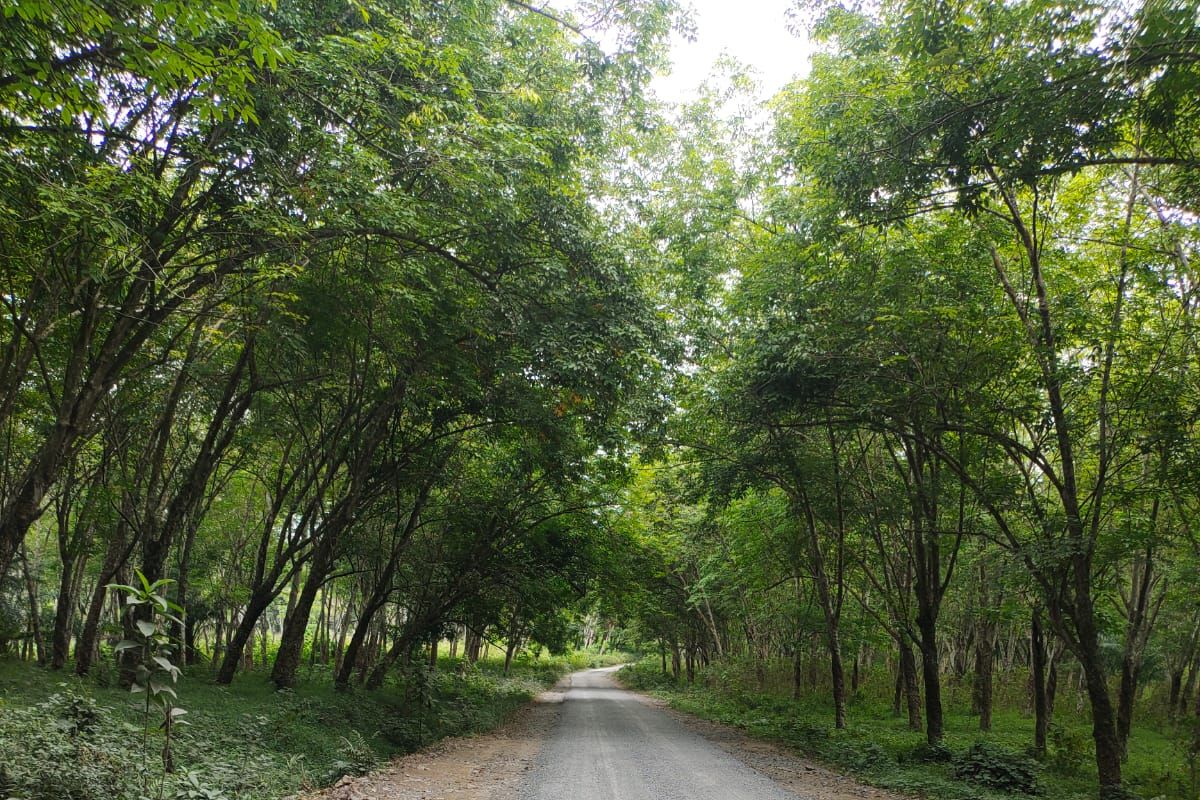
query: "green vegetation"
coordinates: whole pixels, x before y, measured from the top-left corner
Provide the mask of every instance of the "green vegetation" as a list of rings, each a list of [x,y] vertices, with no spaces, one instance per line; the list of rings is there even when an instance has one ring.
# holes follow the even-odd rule
[[[598,0],[546,5],[507,0],[17,0],[0,13],[0,656],[13,676],[0,726],[82,771],[3,763],[0,774],[61,797],[93,783],[110,796],[266,792],[264,776],[328,778],[338,759],[359,770],[389,749],[495,718],[514,693],[474,672],[499,647],[501,674],[542,653],[649,651],[674,681],[697,684],[734,671],[741,696],[683,693],[807,741],[823,758],[934,793],[1022,787],[1123,799],[1131,792],[1197,800],[1200,688],[1200,1],[907,0],[798,2],[795,20],[814,44],[811,68],[767,102],[737,65],[725,63],[692,103],[672,108],[648,88],[687,17],[673,0]],[[222,738],[277,727],[290,715],[310,719],[275,744]],[[117,697],[103,679],[141,699],[140,736]],[[220,776],[221,766],[270,758],[272,766]],[[462,657],[466,678],[421,668]],[[344,735],[317,737],[326,710]]]
[[[204,669],[182,676],[176,687],[188,713],[174,731],[175,770],[167,779],[162,796],[184,800],[252,799],[272,800],[301,790],[327,785],[344,775],[365,773],[389,758],[445,737],[487,731],[568,671],[587,666],[587,655],[570,658],[519,659],[506,677],[499,657],[465,669],[459,660],[442,659],[435,674],[419,669],[377,691],[367,703],[358,695],[334,692],[326,674],[305,671],[293,690],[278,691],[261,675],[250,676],[228,688],[213,684]],[[143,758],[141,701],[116,685],[114,672],[100,682],[33,669],[13,660],[0,660],[0,752],[5,752],[6,797],[45,800],[68,797],[83,800],[158,794],[161,766],[154,764],[162,739],[157,735],[149,766]],[[148,778],[150,793],[141,788]]]
[[[1088,768],[1092,759],[1090,723],[1083,715],[1071,715],[1052,729],[1048,757],[1040,763],[1029,754],[1030,715],[1017,708],[997,710],[990,732],[979,731],[979,717],[959,710],[962,706],[951,703],[942,748],[930,748],[921,731],[915,731],[892,709],[888,695],[893,677],[882,671],[865,678],[863,686],[850,700],[850,725],[840,730],[828,726],[828,706],[818,694],[795,700],[790,697],[790,665],[778,665],[769,678],[776,690],[758,691],[753,663],[732,662],[700,669],[695,683],[680,682],[662,671],[656,659],[647,659],[617,673],[622,683],[665,699],[676,709],[746,730],[751,735],[787,745],[801,754],[879,787],[941,800],[1017,800],[1031,795],[1066,800],[1094,797],[1094,779]],[[1125,773],[1130,788],[1145,797],[1191,797],[1195,792],[1192,756],[1186,752],[1186,731],[1145,723],[1136,725]],[[969,694],[969,687],[950,687],[950,695]]]

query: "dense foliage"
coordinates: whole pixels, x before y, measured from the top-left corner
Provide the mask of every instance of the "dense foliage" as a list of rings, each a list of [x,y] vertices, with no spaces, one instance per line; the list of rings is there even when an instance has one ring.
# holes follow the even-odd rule
[[[675,326],[689,350],[660,459],[647,459],[625,501],[657,553],[640,608],[641,630],[662,648],[661,668],[692,680],[705,664],[749,661],[760,693],[789,661],[793,695],[827,692],[829,721],[837,730],[854,725],[853,701],[885,666],[894,683],[894,708],[938,750],[964,696],[980,730],[990,730],[997,703],[1028,713],[1028,751],[1044,760],[1064,703],[1076,702],[1090,719],[1090,745],[1102,795],[1120,798],[1137,715],[1150,713],[1176,733],[1169,794],[1194,797],[1198,614],[1195,462],[1197,189],[1200,185],[1198,9],[1194,3],[1084,4],[967,2],[814,6],[810,33],[818,48],[810,74],[779,93],[764,131],[716,89],[682,117],[674,172],[667,172],[654,201],[652,234],[675,260]],[[959,777],[984,784],[1029,782],[979,750],[960,754]],[[1158,792],[1139,771],[1132,786]]]
[[[521,652],[641,644],[673,684],[734,675],[730,707],[780,720],[820,701],[826,720],[773,726],[847,768],[869,772],[898,760],[988,791],[1037,792],[1042,778],[1077,773],[1111,799],[1133,790],[1195,798],[1200,732],[1200,487],[1197,476],[1200,202],[1200,8],[1194,0],[1055,4],[1046,0],[801,4],[815,50],[810,72],[763,105],[738,67],[726,63],[693,104],[668,109],[647,92],[671,29],[687,29],[669,0],[534,5],[507,0],[19,2],[0,16],[0,655],[85,674],[106,673],[162,707],[167,772],[180,666],[226,685],[253,668],[287,690],[311,667],[343,691],[435,680],[439,651],[472,664],[495,643],[509,665]],[[881,698],[924,747],[843,740],[868,713],[863,697]],[[15,731],[41,717],[69,720],[87,702],[65,695],[10,717]],[[1145,772],[1146,719],[1174,742],[1166,774]],[[87,761],[106,786],[104,724]],[[955,730],[967,716],[982,738],[964,747]],[[65,727],[45,748],[76,747]]]

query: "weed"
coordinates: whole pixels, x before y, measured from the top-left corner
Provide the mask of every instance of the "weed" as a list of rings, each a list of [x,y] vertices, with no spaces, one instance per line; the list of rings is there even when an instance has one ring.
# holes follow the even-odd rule
[[[991,788],[1009,792],[1017,792],[1030,795],[1039,793],[1037,763],[1027,756],[1010,752],[994,745],[982,741],[976,743],[964,753],[954,758],[954,774],[957,778]]]

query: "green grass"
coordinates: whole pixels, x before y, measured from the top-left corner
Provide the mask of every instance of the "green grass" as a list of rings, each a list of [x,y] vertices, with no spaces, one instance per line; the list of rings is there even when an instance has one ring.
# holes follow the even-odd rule
[[[439,738],[489,730],[567,671],[586,665],[586,654],[569,658],[517,659],[510,677],[501,676],[501,661],[484,662],[460,674],[446,658],[432,681],[425,683],[424,672],[404,683],[394,681],[378,692],[335,693],[327,670],[304,674],[295,691],[276,692],[261,673],[242,674],[230,687],[215,686],[207,669],[195,669],[178,682],[179,705],[187,711],[174,748],[178,772],[166,784],[164,798],[273,800],[305,788],[327,785],[345,774],[365,772],[394,755],[410,751]],[[115,686],[109,672],[81,679],[68,672],[51,672],[24,662],[0,659],[0,796],[33,799],[137,797],[142,784],[141,771],[154,776],[160,769],[161,733],[154,731],[144,749],[138,699]],[[157,796],[157,781],[151,781],[151,796]]]
[[[834,730],[829,700],[821,694],[796,700],[778,694],[745,689],[754,682],[740,665],[716,665],[700,673],[694,686],[680,685],[661,675],[657,659],[647,659],[617,674],[626,685],[655,693],[680,710],[743,729],[751,735],[788,744],[806,756],[861,778],[865,783],[938,800],[1010,800],[1029,797],[1024,793],[1000,791],[955,776],[955,763],[924,759],[924,734],[908,730],[906,720],[894,717],[886,698],[861,691],[848,706],[848,729]],[[978,742],[986,742],[985,760],[997,761],[1000,768],[1023,764],[1036,768],[1039,795],[1056,800],[1081,800],[1094,798],[1097,792],[1087,713],[1075,711],[1073,699],[1061,697],[1048,760],[1036,765],[1025,755],[1032,741],[1032,719],[1008,706],[995,710],[992,731],[984,735],[978,728],[978,717],[957,711],[970,706],[964,690],[948,687],[945,745],[959,759]],[[1127,788],[1144,797],[1168,800],[1196,800],[1187,751],[1189,730],[1153,720],[1144,720],[1134,728],[1125,775]],[[874,685],[885,686],[890,682],[882,677]]]

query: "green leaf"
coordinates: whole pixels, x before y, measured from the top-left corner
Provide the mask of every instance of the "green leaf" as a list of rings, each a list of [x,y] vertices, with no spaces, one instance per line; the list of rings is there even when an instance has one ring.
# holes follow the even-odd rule
[[[178,696],[171,686],[152,680],[149,683],[150,689],[154,696],[165,695],[169,695],[174,698]]]

